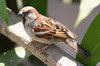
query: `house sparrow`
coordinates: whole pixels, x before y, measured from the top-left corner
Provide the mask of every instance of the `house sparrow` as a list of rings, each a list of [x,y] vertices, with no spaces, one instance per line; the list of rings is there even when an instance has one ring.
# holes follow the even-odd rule
[[[38,13],[38,11],[34,8],[30,6],[28,6],[23,8],[19,11],[18,15],[21,16],[22,16],[23,20],[23,24],[26,31],[29,36],[33,39],[39,42],[51,45],[52,44],[53,44],[63,41],[61,42],[65,42],[67,44],[80,54],[83,58],[87,59],[90,55],[90,54],[87,50],[83,48],[74,40],[76,36],[75,34],[71,32],[68,28],[59,22],[52,19],[48,17],[46,17]]]

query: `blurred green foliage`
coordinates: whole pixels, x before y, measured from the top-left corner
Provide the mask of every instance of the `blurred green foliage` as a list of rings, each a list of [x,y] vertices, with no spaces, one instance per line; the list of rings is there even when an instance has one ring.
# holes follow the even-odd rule
[[[24,48],[23,47],[18,47],[14,49],[5,52],[4,53],[0,54],[0,63],[2,62],[2,63],[4,63],[5,66],[14,66],[17,65],[17,63],[30,56],[31,54],[30,53],[26,53],[24,57],[23,58],[19,56],[18,53],[21,55],[24,55],[20,53],[22,53],[25,52],[25,50],[23,50]],[[16,53],[16,51],[19,51],[19,52]],[[20,50],[20,51],[19,50]]]
[[[86,60],[82,59],[83,58],[78,55],[77,56],[77,60],[78,60],[86,66],[96,66],[97,63],[100,62],[100,12],[95,18],[88,29],[82,41],[81,45],[87,49],[88,49],[91,54],[91,57],[90,58]]]
[[[43,15],[47,15],[47,0],[27,0],[28,3],[32,6],[36,8],[39,12],[40,13]]]
[[[9,22],[8,18],[8,14],[6,8],[6,1],[4,0],[0,0],[0,16],[2,16],[8,25],[8,20]]]

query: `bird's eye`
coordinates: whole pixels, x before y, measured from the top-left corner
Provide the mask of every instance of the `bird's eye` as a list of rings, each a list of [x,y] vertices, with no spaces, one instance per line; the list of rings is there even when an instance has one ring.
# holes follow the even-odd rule
[[[30,11],[24,12],[22,13],[26,16],[27,15],[32,11],[28,10]]]

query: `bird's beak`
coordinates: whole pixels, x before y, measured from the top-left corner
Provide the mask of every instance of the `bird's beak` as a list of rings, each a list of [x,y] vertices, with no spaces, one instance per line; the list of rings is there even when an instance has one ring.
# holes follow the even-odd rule
[[[19,12],[17,15],[17,16],[22,17],[23,17],[23,14]]]

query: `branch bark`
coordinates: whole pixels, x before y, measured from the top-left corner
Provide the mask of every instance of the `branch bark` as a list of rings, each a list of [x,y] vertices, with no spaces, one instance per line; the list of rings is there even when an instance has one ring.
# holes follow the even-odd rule
[[[84,66],[77,61],[71,56],[63,51],[55,45],[52,45],[45,50],[43,51],[39,50],[39,48],[44,46],[46,44],[44,44],[37,42],[33,41],[35,42],[31,43],[31,38],[28,36],[23,27],[22,20],[21,18],[20,20],[20,18],[15,15],[17,14],[14,14],[10,9],[6,9],[8,10],[9,18],[10,27],[9,25],[8,27],[5,23],[5,22],[1,16],[0,19],[0,33],[4,35],[14,42],[22,46],[29,51],[35,56],[41,60],[42,61],[49,66],[67,66],[65,65],[70,66]]]

